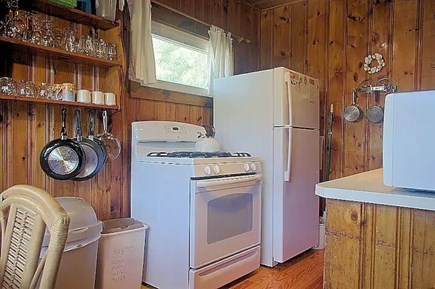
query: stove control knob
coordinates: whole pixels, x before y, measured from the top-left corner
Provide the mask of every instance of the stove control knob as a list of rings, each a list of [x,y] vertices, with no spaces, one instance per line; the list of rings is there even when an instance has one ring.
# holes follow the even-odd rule
[[[251,163],[250,167],[253,172],[254,172],[258,169],[257,168],[255,163]]]
[[[216,175],[219,175],[220,173],[220,167],[217,165],[215,165],[213,169],[213,170]]]
[[[204,171],[204,172],[206,176],[210,176],[211,174],[211,170],[210,166],[205,166]]]
[[[247,163],[244,165],[244,170],[245,172],[249,172],[251,169],[250,165]]]

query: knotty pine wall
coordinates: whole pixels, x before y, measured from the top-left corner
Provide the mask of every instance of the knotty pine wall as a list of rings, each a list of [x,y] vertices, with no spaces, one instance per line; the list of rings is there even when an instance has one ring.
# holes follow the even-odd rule
[[[122,179],[125,166],[123,158],[107,163],[96,177],[90,180],[81,182],[65,181],[60,181],[49,178],[42,170],[39,163],[40,152],[49,141],[60,137],[60,106],[0,100],[0,113],[3,119],[0,123],[0,189],[3,190],[15,184],[28,184],[43,188],[55,196],[76,196],[81,197],[92,204],[100,220],[114,218],[126,215],[123,201],[124,195]],[[13,53],[10,46],[3,44],[0,47],[0,52],[3,56],[2,61],[2,76],[9,76],[17,80],[29,80],[34,82],[38,87],[40,83],[60,83],[69,82],[74,83],[76,87],[91,90],[112,91],[119,95],[124,92],[123,75],[123,68],[100,68],[87,65],[77,65],[72,61],[50,60],[44,57]],[[109,31],[100,31],[99,36],[109,42],[117,43],[118,51],[122,62],[123,49],[120,41],[121,35],[121,28],[115,28]],[[56,27],[68,27],[76,29],[83,34],[87,34],[91,28],[85,25],[75,24],[58,18],[46,16],[53,20]],[[73,124],[73,107],[67,106],[67,129],[69,137],[74,137]],[[84,135],[88,135],[87,129],[88,111],[82,108],[82,124]],[[113,126],[113,132],[118,138],[123,138],[121,126],[117,124]],[[101,117],[101,110],[96,110],[100,120],[96,122],[96,133],[102,132]]]
[[[139,120],[170,120],[201,124],[212,124],[212,100],[208,98],[139,87],[133,83],[124,83],[126,65],[119,72],[85,65],[79,65],[66,61],[50,61],[46,58],[24,55],[13,57],[9,46],[0,46],[0,51],[9,64],[1,63],[0,67],[17,80],[25,79],[34,81],[38,85],[42,82],[55,83],[72,82],[81,88],[107,90],[114,90],[121,94],[121,111],[112,112],[112,133],[122,141],[122,154],[117,160],[107,163],[96,177],[90,180],[81,182],[53,180],[44,174],[39,164],[39,155],[45,144],[60,136],[60,107],[55,105],[30,104],[18,102],[0,100],[0,115],[4,118],[0,123],[0,191],[16,184],[29,184],[43,188],[55,196],[79,196],[90,202],[96,211],[98,218],[102,220],[128,216],[130,196],[130,148],[131,122]],[[259,60],[259,11],[236,0],[173,1],[164,0],[162,3],[206,23],[214,24],[250,41],[235,44],[235,65],[236,73],[258,70]],[[128,24],[122,28],[100,33],[102,37],[109,41],[118,43],[121,50],[121,39],[125,41]],[[52,17],[58,27],[73,27],[85,33],[89,30],[88,26],[75,24],[64,20]],[[73,136],[72,108],[68,108],[67,125],[69,136]],[[87,110],[82,109],[82,124],[86,133]],[[102,132],[101,121],[97,121],[96,132]],[[122,50],[119,51],[125,65],[126,58]],[[96,112],[101,116],[101,109]]]
[[[431,0],[304,0],[261,11],[260,65],[261,69],[283,66],[306,73],[320,79],[321,85],[321,102],[322,132],[326,135],[326,116],[332,103],[334,107],[333,148],[331,170],[331,178],[336,178],[382,167],[382,123],[376,124],[368,122],[364,117],[355,123],[346,122],[343,118],[343,109],[351,103],[351,92],[362,80],[369,79],[372,83],[385,76],[398,86],[399,91],[435,89],[435,51],[433,47],[435,40],[435,2]],[[380,73],[370,75],[362,69],[364,59],[368,53],[382,53],[387,64]],[[374,103],[374,97],[359,96],[359,105],[364,111]],[[381,104],[383,104],[385,95],[381,95]]]

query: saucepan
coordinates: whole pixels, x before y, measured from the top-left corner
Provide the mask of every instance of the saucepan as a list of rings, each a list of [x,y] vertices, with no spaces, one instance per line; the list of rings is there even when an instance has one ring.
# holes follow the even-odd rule
[[[375,104],[368,109],[366,115],[367,118],[370,122],[377,123],[383,120],[384,115],[384,111],[382,107],[380,106],[379,102],[380,96],[379,92],[375,92]]]
[[[358,120],[361,116],[362,115],[362,111],[360,107],[358,106],[357,101],[358,95],[357,97],[357,92],[354,88],[352,91],[352,104],[344,109],[344,117],[346,120],[350,122],[354,122]]]

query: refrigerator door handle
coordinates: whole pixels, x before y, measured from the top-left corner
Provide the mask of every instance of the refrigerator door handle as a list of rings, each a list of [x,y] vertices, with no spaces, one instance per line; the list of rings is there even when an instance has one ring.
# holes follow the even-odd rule
[[[287,117],[288,125],[291,125],[292,121],[291,120],[292,105],[291,96],[291,79],[290,72],[286,71],[288,72],[285,72],[285,80],[287,91],[286,98],[288,105],[288,110],[286,113]]]
[[[291,170],[292,152],[292,131],[291,127],[286,127],[288,130],[288,149],[287,156],[286,169],[284,173],[284,179],[286,182],[290,182],[291,180]]]

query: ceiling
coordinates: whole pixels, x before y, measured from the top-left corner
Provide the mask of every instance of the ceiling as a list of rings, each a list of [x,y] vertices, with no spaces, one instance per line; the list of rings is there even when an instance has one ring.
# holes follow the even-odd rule
[[[271,8],[279,5],[292,3],[293,2],[298,2],[302,0],[243,0],[246,1],[248,3],[261,10]]]

